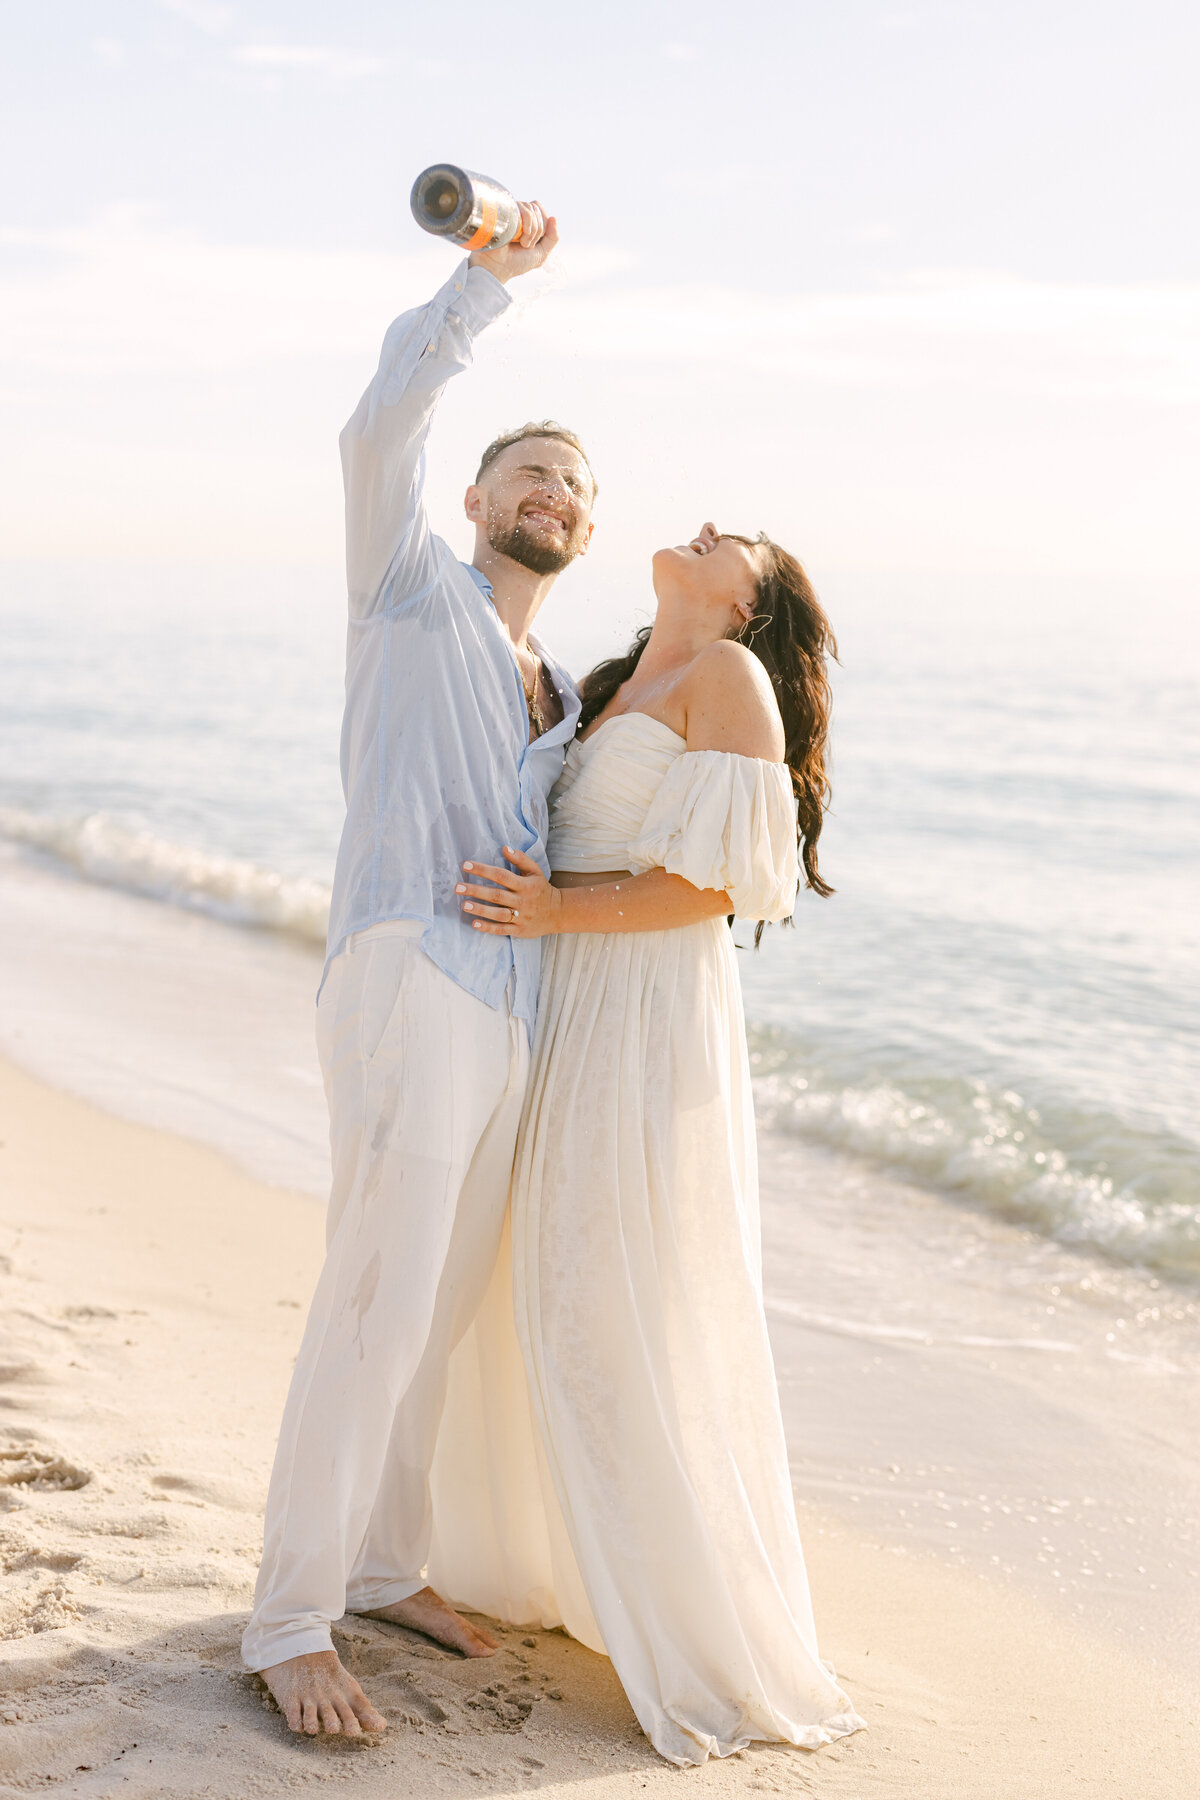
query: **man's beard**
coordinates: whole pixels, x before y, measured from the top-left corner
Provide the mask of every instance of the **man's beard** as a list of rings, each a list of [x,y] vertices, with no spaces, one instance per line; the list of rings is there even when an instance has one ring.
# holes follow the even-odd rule
[[[581,533],[578,529],[560,541],[547,540],[534,534],[519,518],[513,525],[506,527],[495,526],[488,532],[491,549],[539,575],[556,574],[566,568],[578,552]]]

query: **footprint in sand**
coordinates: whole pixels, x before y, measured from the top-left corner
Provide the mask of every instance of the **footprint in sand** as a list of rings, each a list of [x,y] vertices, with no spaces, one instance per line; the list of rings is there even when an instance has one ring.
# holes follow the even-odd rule
[[[83,1555],[71,1552],[46,1550],[37,1545],[19,1544],[6,1552],[2,1550],[4,1574],[12,1574],[34,1569],[60,1574],[71,1572],[83,1561]]]
[[[489,1714],[491,1721],[505,1731],[516,1731],[523,1727],[533,1709],[535,1696],[524,1694],[514,1694],[503,1682],[495,1682],[467,1699],[466,1704],[472,1710]]]
[[[164,1513],[141,1512],[132,1514],[116,1514],[90,1523],[89,1530],[91,1535],[99,1537],[124,1538],[133,1540],[158,1538],[170,1536],[178,1530],[177,1522],[171,1519]]]
[[[22,1382],[37,1382],[45,1379],[45,1372],[41,1366],[32,1360],[23,1360],[0,1364],[0,1385],[9,1385]]]
[[[412,1724],[445,1724],[450,1714],[434,1697],[423,1690],[409,1673],[397,1671],[376,1678],[371,1687],[381,1710],[387,1718]]]
[[[17,1595],[6,1596],[0,1604],[0,1639],[13,1640],[64,1627],[78,1621],[82,1615],[62,1583],[53,1584]]]
[[[87,1485],[92,1479],[91,1473],[72,1463],[60,1454],[24,1446],[0,1448],[0,1487],[23,1487],[34,1490],[49,1491],[77,1490]]]
[[[446,1724],[451,1714],[436,1696],[427,1691],[403,1664],[412,1652],[407,1644],[398,1652],[394,1641],[366,1642],[335,1629],[333,1636],[335,1647],[344,1667],[361,1682],[370,1684],[371,1697],[388,1719],[418,1726],[424,1724]]]
[[[257,1491],[251,1485],[224,1478],[216,1478],[202,1472],[162,1471],[148,1478],[155,1498],[195,1507],[214,1506],[236,1512],[256,1512],[258,1503]]]

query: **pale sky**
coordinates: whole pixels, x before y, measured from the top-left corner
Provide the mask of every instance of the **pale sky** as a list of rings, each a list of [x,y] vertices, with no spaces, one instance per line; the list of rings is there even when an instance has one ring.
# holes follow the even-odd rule
[[[623,615],[655,544],[688,537],[707,515],[729,530],[768,529],[826,581],[1109,583],[1183,588],[1200,574],[1195,495],[1200,485],[1200,278],[1195,6],[1022,0],[966,5],[845,0],[744,6],[594,0],[590,7],[156,0],[61,0],[6,10],[0,52],[0,557],[102,565],[206,562],[329,570],[340,561],[341,500],[335,436],[370,375],[385,326],[449,274],[453,253],[417,232],[406,199],[418,169],[443,158],[482,169],[559,213],[564,251],[507,322],[482,340],[476,367],[449,391],[430,452],[434,521],[465,551],[458,501],[481,445],[505,425],[552,413],[588,443],[602,488],[593,556],[568,579]]]

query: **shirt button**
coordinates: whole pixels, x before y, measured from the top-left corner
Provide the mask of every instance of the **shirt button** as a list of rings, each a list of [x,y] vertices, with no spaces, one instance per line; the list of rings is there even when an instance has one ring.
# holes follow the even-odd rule
[[[459,282],[455,284],[455,291],[461,293],[463,290],[463,283]]]
[[[427,353],[433,353],[436,347],[434,342],[431,341],[426,347]]]

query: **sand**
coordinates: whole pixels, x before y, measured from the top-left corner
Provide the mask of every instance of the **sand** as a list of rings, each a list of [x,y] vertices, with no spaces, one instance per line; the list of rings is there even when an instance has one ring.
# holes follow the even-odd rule
[[[1200,1792],[1200,1685],[1187,1665],[1084,1630],[1034,1593],[802,1504],[800,1509],[822,1642],[870,1729],[816,1754],[762,1747],[683,1773],[662,1763],[640,1733],[608,1663],[559,1634],[506,1629],[496,1658],[467,1663],[404,1631],[349,1618],[337,1630],[338,1646],[392,1724],[384,1738],[358,1746],[293,1739],[239,1664],[238,1642],[253,1583],[274,1433],[321,1248],[322,1214],[310,1198],[257,1183],[216,1152],[104,1113],[0,1064],[0,1293],[0,1795],[282,1796],[335,1784],[362,1796],[509,1795],[641,1796],[655,1791],[817,1793],[833,1799],[1014,1800],[1077,1795],[1154,1800]]]

